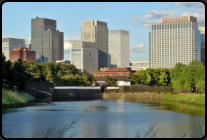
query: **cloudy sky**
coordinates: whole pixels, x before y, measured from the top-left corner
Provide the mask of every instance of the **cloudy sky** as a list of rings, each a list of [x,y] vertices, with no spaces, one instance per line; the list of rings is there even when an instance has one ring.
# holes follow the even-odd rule
[[[58,2],[5,2],[2,7],[2,37],[9,37],[24,38],[27,46],[29,43],[29,37],[31,37],[31,19],[36,17],[53,19],[57,21],[57,30],[64,32],[64,60],[70,60],[70,54],[71,42],[77,41],[81,41],[81,29],[82,21],[91,20],[97,20],[107,22],[108,26],[108,30],[118,30],[116,29],[128,30],[130,34],[130,61],[149,61],[149,33],[151,29],[151,24],[159,24],[162,17],[167,17],[188,15],[192,15],[197,17],[198,22],[205,22],[205,5],[200,2]]]

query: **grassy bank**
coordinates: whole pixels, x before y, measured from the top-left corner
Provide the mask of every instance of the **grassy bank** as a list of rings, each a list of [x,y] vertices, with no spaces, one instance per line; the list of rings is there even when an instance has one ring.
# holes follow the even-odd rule
[[[28,105],[26,104],[35,100],[35,98],[34,97],[30,95],[25,93],[25,94],[21,92],[19,92],[16,90],[15,89],[13,93],[13,91],[9,91],[5,89],[2,88],[2,109],[6,108],[15,107],[23,106]]]
[[[174,101],[183,102],[197,104],[205,105],[205,94],[186,94],[182,95],[178,94],[165,94],[165,95],[164,99],[167,100]]]

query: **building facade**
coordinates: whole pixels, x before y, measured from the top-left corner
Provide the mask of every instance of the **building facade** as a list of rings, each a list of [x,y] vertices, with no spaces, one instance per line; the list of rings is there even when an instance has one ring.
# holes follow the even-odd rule
[[[101,68],[100,71],[92,71],[91,73],[94,77],[101,76],[108,76],[106,75],[113,76],[124,76],[128,77],[130,73],[131,74],[133,74],[137,71],[132,71],[131,68],[111,68],[103,67],[105,68]]]
[[[129,31],[121,30],[109,30],[108,33],[108,62],[108,67],[125,67],[129,65]]]
[[[131,69],[136,71],[143,70],[147,70],[145,69],[149,68],[149,61],[136,61],[132,62],[132,64]]]
[[[54,20],[43,18],[38,18],[38,17],[34,19],[31,19],[31,49],[35,51],[36,51],[36,62],[38,63],[42,62],[46,63],[51,62],[56,62],[56,60],[62,60],[64,57],[64,52],[63,54],[64,48],[64,37],[63,32],[58,32],[60,31],[56,30],[56,20]]]
[[[156,24],[151,26],[151,31],[149,34],[149,68],[172,68],[179,62],[187,65],[193,60],[201,60],[200,49],[201,44],[200,37],[200,32],[198,29],[197,19],[196,17],[188,16],[182,16],[180,17],[170,17],[162,18],[161,20],[161,24]]]
[[[25,39],[13,38],[7,37],[9,38],[2,38],[2,51],[4,54],[6,58],[6,60],[10,60],[10,50],[17,49],[17,47],[25,47]]]
[[[201,22],[203,23],[198,23],[198,30],[200,30],[201,34],[201,61],[204,65],[205,67],[205,22]]]
[[[77,69],[79,69],[83,72],[84,68],[89,74],[92,71],[97,71],[98,69],[98,51],[97,47],[95,43],[87,42],[79,41],[81,42],[72,42],[72,47],[70,52],[70,56],[71,64],[73,64],[75,65]]]
[[[107,62],[108,44],[108,31],[107,24],[108,23],[95,20],[92,20],[88,21],[84,21],[82,22],[81,33],[81,41],[88,42],[90,42],[95,43],[98,50],[98,69],[102,68],[100,67],[105,67],[107,66]]]
[[[10,51],[10,61],[13,62],[17,61],[19,59],[26,60],[34,62],[36,62],[36,52],[31,50],[28,50],[28,48],[21,47],[17,47],[17,49],[11,50]]]

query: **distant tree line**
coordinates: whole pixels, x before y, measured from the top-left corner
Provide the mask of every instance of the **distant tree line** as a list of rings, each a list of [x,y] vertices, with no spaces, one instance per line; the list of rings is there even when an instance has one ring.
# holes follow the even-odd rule
[[[129,75],[129,78],[133,80],[132,84],[137,85],[141,84],[142,85],[161,86],[169,86],[173,88],[175,92],[191,92],[193,88],[194,92],[202,92],[202,94],[205,90],[205,67],[201,61],[197,60],[193,60],[193,61],[187,65],[181,63],[177,63],[174,68],[169,69],[167,68],[149,68],[145,70],[141,70],[136,72],[136,73]]]
[[[2,87],[8,90],[12,90],[16,89],[19,91],[25,91],[27,81],[48,81],[52,83],[54,83],[59,86],[87,86],[93,84],[97,84],[96,80],[95,79],[92,74],[87,73],[85,70],[82,72],[73,65],[69,65],[58,63],[51,62],[44,64],[43,62],[39,63],[35,63],[30,61],[18,59],[16,62],[12,62],[9,60],[5,61],[5,57],[3,53],[2,54]]]

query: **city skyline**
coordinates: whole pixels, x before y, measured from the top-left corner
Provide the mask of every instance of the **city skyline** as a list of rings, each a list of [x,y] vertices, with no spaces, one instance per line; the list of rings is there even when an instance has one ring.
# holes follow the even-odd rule
[[[149,61],[149,33],[151,30],[151,24],[159,24],[162,17],[169,17],[187,15],[192,15],[198,18],[197,19],[198,23],[205,22],[205,7],[203,3],[199,2],[156,2],[152,3],[140,2],[132,2],[128,3],[118,2],[91,2],[78,2],[80,3],[74,2],[61,3],[47,2],[7,2],[2,5],[2,37],[8,37],[21,38],[25,39],[25,44],[28,45],[29,43],[29,37],[31,37],[31,19],[36,17],[52,19],[57,21],[57,29],[64,33],[64,60],[70,60],[70,50],[72,42],[81,41],[81,25],[82,21],[95,20],[103,21],[107,23],[108,30],[125,30],[129,31],[130,48],[130,62],[137,61]]]

